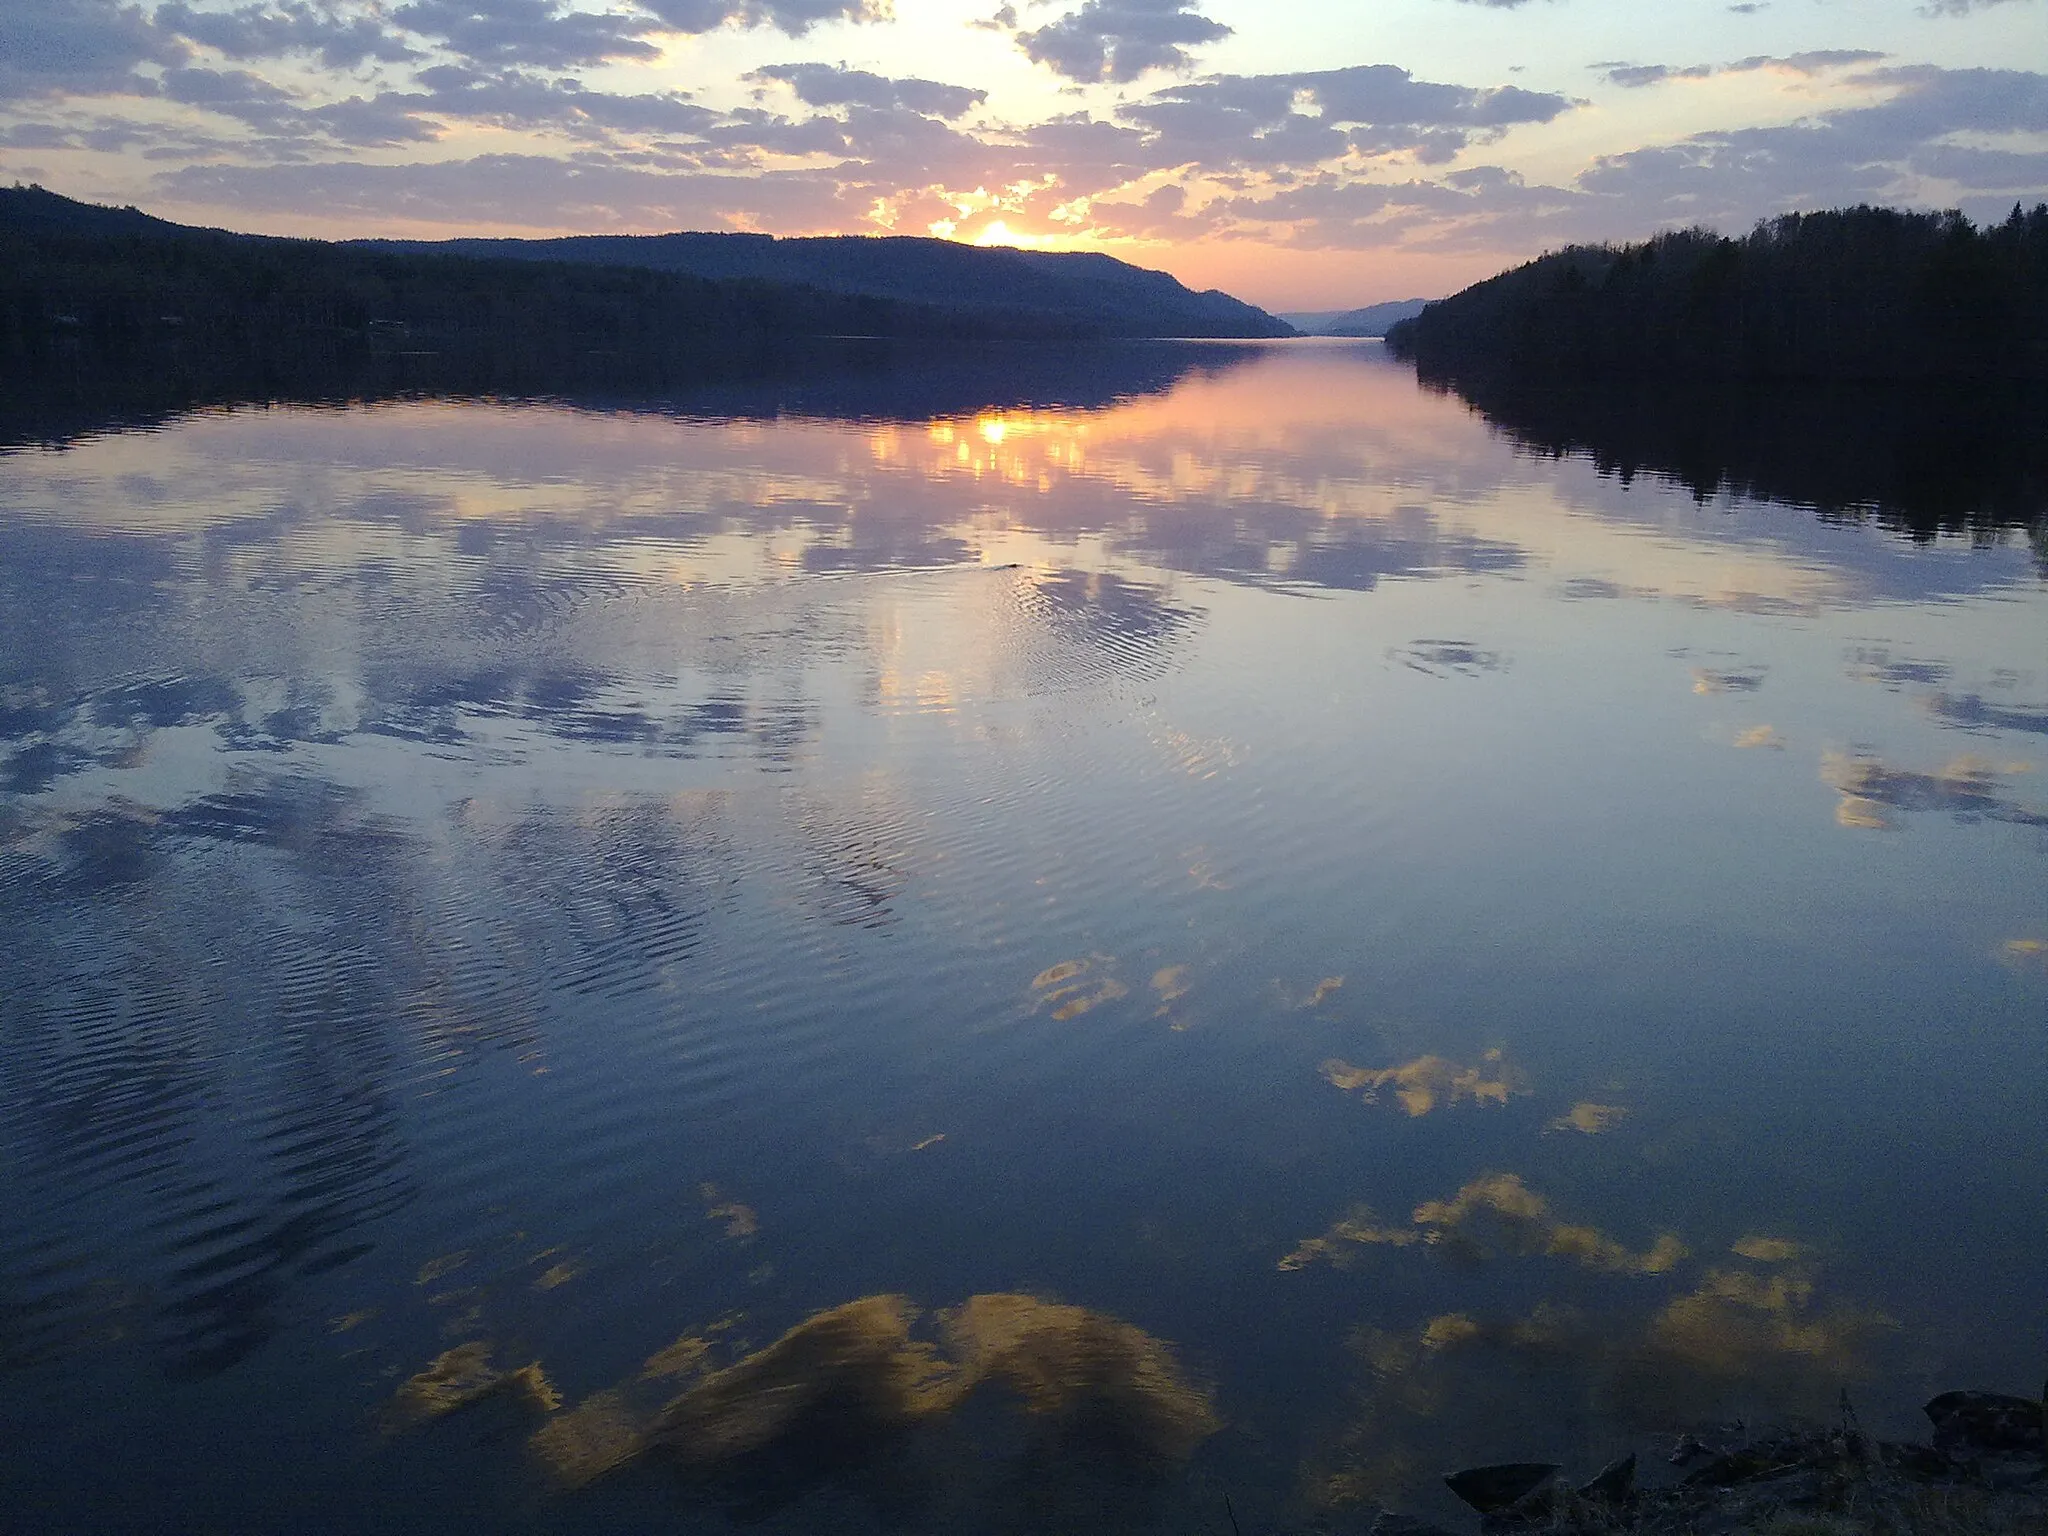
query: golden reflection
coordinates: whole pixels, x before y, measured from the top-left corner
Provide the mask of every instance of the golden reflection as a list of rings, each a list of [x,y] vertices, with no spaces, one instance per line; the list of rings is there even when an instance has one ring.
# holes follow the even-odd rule
[[[765,1347],[721,1369],[709,1369],[710,1340],[687,1335],[651,1358],[635,1380],[596,1394],[545,1424],[528,1442],[535,1457],[559,1483],[576,1487],[653,1450],[699,1472],[717,1473],[771,1447],[803,1456],[826,1442],[842,1449],[879,1440],[948,1414],[985,1384],[1003,1387],[1029,1420],[1062,1439],[1085,1435],[1095,1448],[1147,1461],[1181,1460],[1219,1427],[1209,1393],[1188,1380],[1166,1345],[1131,1324],[1098,1312],[1023,1295],[983,1293],[937,1318],[942,1348],[913,1335],[921,1311],[901,1295],[874,1295],[814,1314]],[[425,1373],[436,1401],[451,1389],[470,1401],[505,1384],[482,1352]],[[650,1381],[681,1376],[691,1384],[656,1411],[635,1408],[631,1388]]]
[[[705,1367],[709,1359],[711,1346],[708,1340],[697,1336],[685,1335],[649,1357],[643,1364],[639,1380],[655,1380],[696,1375]]]
[[[1786,743],[1773,726],[1762,724],[1741,731],[1734,739],[1734,746],[1740,749],[1762,749],[1784,750]]]
[[[1331,995],[1343,986],[1345,978],[1341,975],[1322,977],[1308,994],[1293,1002],[1292,1006],[1298,1010],[1305,1011],[1316,1008]]]
[[[395,1431],[437,1418],[506,1391],[520,1395],[541,1411],[551,1413],[560,1408],[562,1400],[536,1362],[512,1371],[501,1371],[491,1364],[493,1345],[480,1341],[457,1346],[439,1356],[424,1370],[408,1379],[398,1390],[386,1413],[386,1428]]]
[[[1815,1308],[1813,1280],[1805,1275],[1760,1275],[1748,1270],[1720,1269],[1709,1271],[1692,1293],[1673,1299],[1652,1319],[1643,1348],[1644,1362],[1730,1381],[1750,1381],[1791,1372],[1839,1381],[1862,1375],[1868,1342],[1897,1325],[1881,1314],[1841,1305]]]
[[[1753,1234],[1744,1237],[1731,1245],[1731,1252],[1739,1256],[1763,1262],[1781,1263],[1802,1257],[1807,1251],[1803,1245],[1788,1239]]]
[[[1336,1057],[1325,1061],[1319,1069],[1324,1079],[1344,1092],[1359,1091],[1365,1102],[1375,1102],[1383,1088],[1390,1088],[1410,1117],[1420,1117],[1441,1106],[1450,1107],[1468,1099],[1477,1105],[1506,1105],[1511,1092],[1527,1092],[1504,1063],[1502,1051],[1490,1048],[1474,1066],[1463,1066],[1431,1053],[1405,1064],[1383,1069],[1360,1068]]]
[[[415,1284],[423,1286],[441,1278],[466,1264],[471,1255],[469,1250],[460,1250],[428,1261],[420,1267],[415,1278]]]
[[[1068,1431],[1082,1429],[1111,1436],[1121,1446],[1161,1460],[1182,1460],[1220,1426],[1208,1394],[1185,1379],[1167,1346],[1131,1324],[1101,1313],[1018,1294],[984,1294],[942,1315],[942,1331],[967,1383],[996,1379],[1016,1391],[1028,1413]]]
[[[626,1463],[645,1449],[644,1428],[618,1389],[610,1389],[593,1394],[571,1410],[553,1416],[528,1440],[529,1451],[559,1485],[572,1488],[582,1486]]]
[[[1674,1270],[1690,1253],[1675,1233],[1660,1234],[1648,1250],[1638,1253],[1595,1227],[1558,1221],[1546,1197],[1528,1187],[1517,1174],[1494,1173],[1471,1180],[1449,1199],[1423,1202],[1414,1209],[1411,1228],[1380,1226],[1368,1205],[1355,1206],[1320,1236],[1305,1240],[1277,1263],[1280,1270],[1297,1270],[1321,1258],[1342,1267],[1355,1245],[1407,1246],[1422,1243],[1461,1261],[1483,1261],[1497,1252],[1521,1256],[1539,1255],[1567,1259],[1591,1270],[1636,1275],[1661,1275]]]
[[[1175,965],[1158,969],[1152,978],[1151,987],[1159,1002],[1153,1013],[1153,1018],[1168,1018],[1173,1032],[1184,1032],[1188,1026],[1184,1020],[1175,1017],[1173,1005],[1189,992],[1188,967],[1184,965]]]
[[[1999,957],[2007,964],[2030,969],[2048,970],[2048,939],[2032,938],[2008,940],[1999,950]]]
[[[959,1397],[959,1379],[931,1345],[912,1340],[909,1330],[918,1310],[902,1297],[878,1294],[813,1315],[762,1350],[705,1377],[662,1409],[649,1436],[687,1465],[710,1466],[760,1450],[803,1425],[806,1419],[828,1409],[852,1432],[872,1434],[898,1428],[952,1406]]]
[[[1321,1259],[1343,1269],[1352,1258],[1351,1245],[1410,1246],[1424,1241],[1424,1234],[1407,1228],[1385,1227],[1378,1223],[1370,1206],[1360,1203],[1354,1206],[1320,1236],[1306,1239],[1278,1262],[1277,1268],[1283,1271],[1297,1270]]]
[[[1031,986],[1035,991],[1058,986],[1083,974],[1090,969],[1091,962],[1085,958],[1057,963],[1044,969],[1032,979]]]
[[[1361,1372],[1354,1413],[1303,1466],[1303,1482],[1316,1502],[1333,1506],[1406,1491],[1425,1463],[1453,1455],[1498,1453],[1499,1427],[1571,1400],[1633,1428],[1650,1429],[1760,1411],[1774,1418],[1820,1415],[1832,1409],[1843,1383],[1868,1375],[1871,1343],[1896,1325],[1879,1313],[1821,1296],[1812,1274],[1722,1266],[1709,1268],[1689,1286],[1633,1315],[1597,1314],[1546,1298],[1524,1316],[1491,1319],[1465,1311],[1440,1312],[1409,1332],[1361,1326],[1346,1343]],[[1446,1451],[1444,1416],[1457,1414],[1449,1434],[1467,1433],[1469,1444]]]
[[[734,1241],[742,1241],[753,1237],[759,1233],[759,1221],[757,1211],[745,1204],[724,1199],[716,1185],[708,1182],[699,1185],[699,1196],[704,1205],[706,1220],[724,1224],[724,1237]]]
[[[1613,1128],[1628,1116],[1629,1112],[1625,1107],[1586,1102],[1576,1103],[1568,1112],[1549,1121],[1545,1128],[1547,1132],[1574,1131],[1588,1135],[1597,1134]]]
[[[1031,982],[1032,990],[1040,994],[1033,1007],[1050,1007],[1052,1019],[1065,1022],[1082,1015],[1105,1003],[1128,996],[1129,987],[1112,975],[1089,980],[1098,965],[1106,966],[1114,963],[1111,957],[1097,955],[1090,957],[1060,962],[1041,971]]]

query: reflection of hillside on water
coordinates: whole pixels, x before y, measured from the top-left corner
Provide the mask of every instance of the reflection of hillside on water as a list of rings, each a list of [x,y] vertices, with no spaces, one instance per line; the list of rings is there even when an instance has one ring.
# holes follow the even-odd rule
[[[1553,381],[1527,384],[1492,375],[1424,372],[1425,387],[1460,397],[1523,449],[1552,457],[1584,456],[1625,484],[1644,472],[1678,483],[1702,501],[1725,494],[1810,508],[1831,520],[1875,519],[1881,526],[1920,542],[1953,533],[1992,543],[2011,530],[2028,530],[2045,564],[2048,556],[2048,397],[2012,388],[1985,391],[1780,385],[1739,388],[1629,382],[1611,387]]]
[[[342,406],[421,398],[550,400],[604,412],[731,420],[812,419],[915,422],[1008,409],[1098,410],[1132,398],[1164,393],[1190,375],[1220,374],[1257,356],[1257,347],[1167,341],[1024,343],[895,341],[876,338],[818,338],[716,355],[694,355],[626,368],[616,356],[574,355],[546,359],[397,355],[347,362],[309,357],[292,370],[204,357],[185,366],[115,367],[75,358],[69,370],[0,386],[0,448],[64,442],[101,432],[159,425],[194,410],[242,405],[291,403]]]

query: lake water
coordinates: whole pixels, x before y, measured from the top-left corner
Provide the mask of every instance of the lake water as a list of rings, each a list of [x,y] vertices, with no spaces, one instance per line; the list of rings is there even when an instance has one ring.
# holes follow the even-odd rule
[[[1832,1412],[1845,1385],[1867,1425],[1912,1433],[1922,1397],[1958,1385],[2034,1393],[2047,1366],[2048,553],[2022,530],[1909,540],[1884,525],[1531,455],[1368,344],[1204,348],[1022,404],[859,411],[830,395],[680,409],[435,400],[212,411],[0,454],[0,1516],[23,1529],[1161,1530],[1362,1528],[1377,1503],[1455,1523],[1439,1474],[1474,1461],[1558,1459],[1579,1471],[1682,1426]],[[990,1385],[872,1441],[849,1430],[874,1363]],[[571,1454],[693,1392],[694,1452],[643,1455],[573,1491]],[[874,1296],[839,1353],[773,1343],[813,1314]],[[808,1414],[785,1434],[745,1389],[765,1383]]]

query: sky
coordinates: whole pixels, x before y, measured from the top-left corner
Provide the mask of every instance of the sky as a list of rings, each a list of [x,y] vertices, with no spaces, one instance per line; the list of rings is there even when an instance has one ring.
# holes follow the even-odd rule
[[[1862,202],[1961,210],[1981,221],[2048,198],[2048,0],[1271,0],[0,0],[0,179],[197,224],[320,237],[730,230],[929,235],[988,244],[1098,250],[1276,310],[1330,309],[1443,293],[1558,246],[1700,224],[1735,233],[1772,214]]]

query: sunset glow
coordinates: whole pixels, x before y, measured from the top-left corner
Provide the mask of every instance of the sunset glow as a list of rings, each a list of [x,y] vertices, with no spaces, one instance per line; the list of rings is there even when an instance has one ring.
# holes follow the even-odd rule
[[[1308,1],[1259,8],[1237,0],[1051,0],[1030,8],[968,0],[417,0],[21,0],[0,9],[0,176],[209,226],[331,237],[744,230],[781,234],[924,234],[982,245],[1103,251],[1275,309],[1328,308],[1443,292],[1549,247],[1704,222],[1734,231],[1775,212],[1868,201],[1963,209],[1979,220],[2048,196],[2048,35],[2039,0],[1948,0],[1843,8],[1734,5],[1649,13],[1616,0],[1391,0],[1368,11]]]

